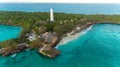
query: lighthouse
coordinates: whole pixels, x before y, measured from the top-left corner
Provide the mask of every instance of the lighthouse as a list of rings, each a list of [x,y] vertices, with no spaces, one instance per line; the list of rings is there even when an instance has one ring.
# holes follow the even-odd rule
[[[50,22],[53,22],[54,20],[53,10],[54,9],[50,8]]]

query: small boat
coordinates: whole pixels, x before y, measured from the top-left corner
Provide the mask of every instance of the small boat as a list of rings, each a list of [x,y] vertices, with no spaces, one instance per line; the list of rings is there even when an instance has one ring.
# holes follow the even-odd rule
[[[11,57],[15,57],[16,55],[17,54],[13,54],[12,56],[11,54]]]

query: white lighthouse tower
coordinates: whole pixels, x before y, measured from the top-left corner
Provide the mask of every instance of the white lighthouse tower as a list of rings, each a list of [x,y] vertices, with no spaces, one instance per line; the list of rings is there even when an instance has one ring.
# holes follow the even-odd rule
[[[54,20],[53,10],[54,9],[50,8],[50,22],[53,22]]]

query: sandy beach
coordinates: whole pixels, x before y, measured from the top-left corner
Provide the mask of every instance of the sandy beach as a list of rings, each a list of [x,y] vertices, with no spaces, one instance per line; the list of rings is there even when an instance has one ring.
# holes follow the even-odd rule
[[[74,34],[74,35],[70,33],[68,33],[68,36],[62,38],[62,39],[58,44],[58,45],[62,45],[72,40],[76,39],[80,36],[85,34],[94,26],[92,25],[86,29],[83,30],[79,32]],[[57,49],[57,46],[56,47]]]

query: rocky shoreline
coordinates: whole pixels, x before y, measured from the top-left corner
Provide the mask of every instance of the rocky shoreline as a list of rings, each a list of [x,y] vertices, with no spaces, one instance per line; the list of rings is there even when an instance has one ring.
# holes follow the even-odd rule
[[[42,43],[41,43],[43,46],[39,48],[39,53],[40,53],[45,56],[52,58],[54,58],[60,54],[61,52],[55,48],[57,44],[61,41],[62,37],[56,36],[58,35],[50,32],[46,32],[39,37],[42,41]],[[19,43],[17,47],[12,49],[6,48],[4,48],[0,49],[0,54],[2,54],[2,56],[7,56],[15,53],[20,52],[26,49],[31,49],[28,44],[24,43],[21,43],[20,45]],[[79,32],[85,29],[94,24],[97,24],[94,22],[89,22],[84,25],[82,26],[77,25],[79,26],[75,26],[77,27],[75,28],[70,32],[65,35],[66,36],[71,34],[75,35],[74,34]]]
[[[3,56],[7,56],[12,54],[17,53],[29,48],[29,46],[28,45],[24,43],[23,45],[18,45],[17,47],[13,48],[12,49],[8,47],[9,48],[1,48],[0,50],[0,54]]]
[[[47,44],[49,43],[45,44],[44,42],[44,47],[43,47],[40,49],[39,50],[40,53],[51,58],[53,58],[59,55],[60,53],[60,51],[55,48],[60,41],[61,41],[63,37],[61,38],[62,37],[58,37],[54,44],[50,43],[52,44]],[[74,35],[76,33],[81,32],[81,31],[86,29],[92,25],[96,23],[94,22],[89,22],[83,26],[75,26],[77,27],[75,28],[70,32],[66,34],[65,36],[67,36],[67,34],[70,34],[68,35],[73,34]],[[79,29],[77,28],[79,27]]]

